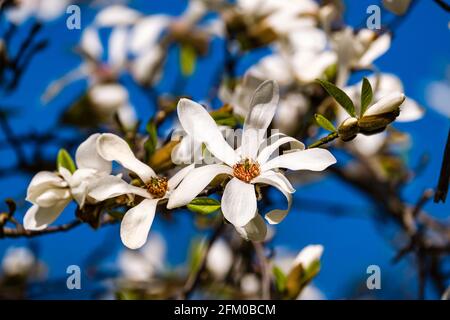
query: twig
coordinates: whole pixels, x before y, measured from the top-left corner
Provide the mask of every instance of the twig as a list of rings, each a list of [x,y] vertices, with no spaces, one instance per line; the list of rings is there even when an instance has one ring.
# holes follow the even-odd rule
[[[450,12],[450,4],[448,4],[443,0],[434,0],[441,8],[448,12]]]
[[[334,133],[331,133],[325,137],[319,140],[308,146],[308,149],[315,148],[319,147],[323,145],[333,141],[334,140],[339,136],[337,132],[332,132]]]
[[[34,231],[26,230],[22,228],[18,229],[4,228],[4,237],[14,238],[23,237],[27,237],[29,238],[42,235],[60,232],[65,232],[70,230],[78,226],[82,223],[80,220],[75,220],[64,225],[55,226],[51,226],[46,228],[46,229]]]
[[[445,149],[441,168],[438,185],[436,189],[435,197],[434,198],[434,202],[437,203],[441,201],[445,202],[449,187],[450,175],[450,128],[449,131],[447,141]]]
[[[261,298],[264,300],[269,300],[270,298],[270,275],[267,260],[264,252],[264,248],[262,244],[259,242],[253,242],[253,245],[255,249],[255,252],[259,261],[260,266],[261,270],[262,282],[262,289]]]

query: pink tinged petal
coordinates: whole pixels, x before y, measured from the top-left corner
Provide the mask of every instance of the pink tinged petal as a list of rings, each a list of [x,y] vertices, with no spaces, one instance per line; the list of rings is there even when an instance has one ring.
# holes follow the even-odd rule
[[[242,141],[242,154],[244,157],[255,158],[260,144],[263,139],[270,124],[273,119],[279,99],[279,88],[276,82],[272,81],[265,81],[256,89],[250,103],[250,109],[244,123]]]
[[[136,158],[126,141],[116,135],[107,133],[101,135],[97,140],[97,151],[105,160],[112,161],[116,161],[126,168],[134,172],[141,178],[144,183],[150,180],[150,178],[156,175],[154,171],[147,165]]]
[[[195,165],[196,164],[192,164],[190,165],[185,167],[180,170],[173,176],[168,180],[168,186],[169,190],[175,189],[186,176],[190,172],[194,169]]]
[[[225,165],[215,164],[211,164],[213,165],[208,165],[194,169],[187,174],[177,188],[172,191],[169,197],[167,208],[170,209],[183,206],[189,203],[218,175],[222,174],[226,174],[231,175],[233,169]]]
[[[226,186],[222,197],[221,204],[223,215],[229,222],[236,226],[241,227],[246,225],[254,218],[257,213],[257,202],[254,185],[246,183],[234,177]]]
[[[204,143],[209,151],[216,157],[230,166],[233,166],[237,161],[237,157],[234,150],[231,147],[225,140],[216,123],[206,110],[199,104],[188,99],[181,99],[178,104],[177,109],[180,122],[183,128],[188,134],[192,136],[195,141]]]
[[[145,199],[138,205],[127,211],[121,223],[120,234],[123,244],[131,249],[137,249],[143,246],[147,240],[148,234],[155,216],[156,207],[159,199]]]
[[[256,214],[256,215],[249,223],[242,227],[236,227],[236,231],[246,240],[260,242],[265,240],[267,233],[267,227],[265,223],[263,218],[258,214]]]
[[[64,209],[70,202],[70,200],[65,200],[57,203],[53,206],[48,208],[42,208],[37,205],[33,205],[26,213],[23,220],[23,225],[26,230],[41,230],[46,228],[46,227],[57,219]]]
[[[133,194],[138,195],[145,198],[151,198],[151,195],[145,189],[134,186],[130,184],[118,177],[114,176],[105,176],[97,181],[94,185],[90,186],[88,196],[92,198],[97,201],[102,201],[122,195],[129,194]]]
[[[257,158],[257,162],[261,165],[267,162],[272,154],[282,145],[286,143],[290,143],[290,150],[305,150],[305,145],[296,139],[291,137],[280,134],[275,134],[269,137],[268,141],[273,142],[260,151]]]
[[[373,116],[392,112],[399,108],[402,103],[403,103],[405,99],[405,95],[402,93],[396,92],[394,92],[382,98],[377,102],[368,108],[368,109],[364,114],[364,116]]]
[[[281,222],[286,216],[291,209],[292,201],[292,194],[295,190],[290,183],[283,174],[277,173],[273,171],[268,171],[261,174],[258,178],[253,179],[252,183],[262,183],[270,185],[278,189],[286,198],[288,204],[286,209],[276,209],[269,212],[265,215],[266,220],[271,224],[277,224]]]
[[[75,155],[77,167],[81,169],[94,169],[102,173],[109,174],[111,171],[112,163],[102,158],[97,152],[97,140],[100,134],[92,134],[88,139],[81,143],[77,150]]]
[[[397,118],[396,121],[401,122],[410,122],[415,121],[420,119],[424,116],[425,110],[417,104],[417,102],[412,99],[408,98],[406,98],[400,108],[400,114]]]
[[[278,168],[285,168],[291,170],[299,170],[322,171],[331,165],[336,163],[335,157],[327,150],[319,148],[314,148],[301,151],[292,152],[284,154],[273,159],[261,166],[261,171],[267,171],[271,169]]]
[[[372,43],[368,49],[364,54],[359,60],[358,65],[360,67],[365,67],[369,66],[378,58],[386,52],[390,48],[391,42],[391,35],[387,33],[385,33],[379,37],[374,41]]]

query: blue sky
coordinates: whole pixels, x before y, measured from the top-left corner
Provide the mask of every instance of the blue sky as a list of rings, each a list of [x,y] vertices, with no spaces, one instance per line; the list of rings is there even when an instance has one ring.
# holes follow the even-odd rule
[[[390,261],[394,255],[391,227],[377,224],[369,217],[375,213],[371,205],[361,194],[330,176],[322,182],[297,188],[293,210],[285,221],[276,228],[275,245],[284,246],[295,252],[308,244],[319,243],[325,246],[322,271],[315,282],[328,298],[343,298],[349,296],[355,283],[366,277],[366,267],[371,264],[381,265],[384,286],[380,293],[381,297],[414,297],[416,293],[416,275],[410,264],[403,262],[393,266]],[[425,188],[434,187],[437,183],[443,147],[449,127],[449,120],[433,111],[427,104],[425,97],[426,87],[432,81],[443,79],[450,60],[449,15],[432,2],[421,0],[396,28],[391,49],[375,63],[382,72],[394,73],[402,79],[406,94],[422,104],[427,110],[425,118],[413,123],[395,125],[400,129],[411,133],[413,144],[407,158],[411,166],[416,166],[425,153],[429,158],[429,163],[423,172],[413,180],[404,191],[404,198],[413,204]],[[40,96],[51,80],[58,78],[79,64],[80,60],[72,51],[82,33],[77,30],[70,31],[65,28],[64,17],[45,26],[39,37],[49,39],[49,47],[35,58],[26,72],[18,89],[13,95],[0,97],[1,105],[11,105],[17,109],[18,115],[10,120],[15,133],[43,132],[53,127],[61,113],[73,99],[82,93],[87,83],[81,81],[72,85],[50,104],[43,107],[40,101]],[[65,276],[66,266],[73,264],[81,265],[89,260],[94,249],[107,248],[105,262],[114,262],[116,251],[124,249],[119,238],[118,225],[95,231],[85,225],[68,233],[56,234],[30,240],[0,240],[0,258],[8,246],[31,245],[39,247],[39,257],[48,264],[50,280],[57,280]],[[196,233],[188,212],[179,212],[172,224],[156,218],[152,230],[161,231],[168,243],[168,255],[172,265],[184,262],[189,242]],[[187,84],[183,93],[192,95],[196,99],[204,98],[214,70],[222,57],[218,54],[202,61],[193,78]],[[0,177],[0,199],[11,197],[18,201],[20,217],[29,206],[23,202],[26,188],[31,176],[15,173]],[[76,292],[66,291],[64,283],[57,282],[44,294],[38,289],[35,297],[90,298],[100,286],[87,277],[83,281],[86,289]],[[337,217],[311,210],[311,202],[323,198],[325,193],[327,201],[340,203],[357,209],[351,217]],[[178,13],[184,9],[184,1],[169,0],[161,1],[133,1],[133,6],[147,13],[159,12]],[[357,27],[364,19],[367,6],[376,1],[347,1],[346,22]],[[148,119],[153,111],[141,94],[136,89],[131,96],[141,118]],[[14,153],[3,145],[4,137],[0,132],[2,168],[16,163]],[[438,217],[448,217],[449,205],[429,203],[424,208]],[[169,68],[161,86],[162,91],[170,86],[176,72],[173,66]],[[92,10],[82,10],[82,26],[86,26],[95,14]],[[69,207],[58,222],[71,220],[73,207]],[[382,22],[388,22],[396,17],[382,12]],[[56,155],[57,148],[47,148],[48,156]],[[213,45],[213,54],[220,51],[220,42]],[[436,297],[430,289],[428,297]],[[29,22],[21,28],[31,27]]]

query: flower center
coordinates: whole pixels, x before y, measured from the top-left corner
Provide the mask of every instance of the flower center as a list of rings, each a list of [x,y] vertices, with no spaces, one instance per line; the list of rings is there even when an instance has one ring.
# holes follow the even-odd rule
[[[258,176],[259,176],[260,172],[261,172],[259,163],[250,159],[246,159],[241,161],[233,166],[233,175],[237,178],[247,183],[248,183],[253,179]]]
[[[168,182],[167,178],[163,177],[152,177],[148,183],[146,185],[147,191],[156,198],[161,198],[166,194],[168,187]]]

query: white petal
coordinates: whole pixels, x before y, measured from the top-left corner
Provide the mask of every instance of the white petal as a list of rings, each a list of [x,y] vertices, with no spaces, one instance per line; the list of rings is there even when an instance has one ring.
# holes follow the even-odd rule
[[[26,213],[23,220],[23,225],[26,230],[41,230],[46,228],[46,227],[57,219],[67,205],[69,204],[70,200],[65,201],[61,201],[52,207],[46,208],[39,207],[38,205],[33,205]]]
[[[180,122],[184,130],[196,140],[196,141],[204,143],[209,151],[216,157],[230,166],[234,165],[237,161],[237,157],[234,151],[226,141],[215,122],[206,110],[199,104],[188,99],[181,99],[178,104],[177,109]]]
[[[279,88],[276,82],[272,81],[265,81],[255,91],[250,104],[250,109],[244,123],[242,141],[242,151],[244,157],[249,157],[254,159],[256,157],[256,153],[263,138],[274,116],[279,98]]]
[[[254,185],[246,183],[236,178],[234,178],[227,183],[222,198],[221,203],[223,215],[229,222],[238,227],[246,226],[254,217],[257,213],[257,202]]]
[[[80,42],[81,49],[91,57],[97,60],[102,56],[103,52],[103,48],[98,32],[98,30],[92,27],[87,27],[83,32],[81,37]]]
[[[107,176],[98,180],[94,185],[90,186],[88,195],[97,201],[102,201],[122,195],[129,194],[133,194],[141,196],[147,198],[151,198],[151,196],[145,189],[130,185],[125,181],[118,177],[114,176]]]
[[[41,171],[36,174],[32,179],[28,187],[26,201],[34,202],[37,197],[44,192],[49,189],[54,188],[64,188],[68,186],[68,183],[62,179],[59,175],[53,172],[45,171]]]
[[[335,157],[327,150],[319,148],[314,148],[301,151],[292,152],[284,154],[273,159],[261,166],[261,170],[265,171],[276,168],[284,168],[292,170],[299,170],[322,171],[328,167],[336,162]]]
[[[131,52],[137,55],[142,54],[154,45],[157,41],[162,31],[167,27],[170,22],[170,18],[166,15],[153,15],[142,19],[134,26],[132,30],[129,48]]]
[[[267,232],[267,227],[263,219],[258,213],[248,224],[242,227],[236,227],[236,230],[244,239],[252,241],[260,242],[265,240]]]
[[[128,92],[126,88],[120,84],[114,83],[98,84],[90,88],[88,93],[90,101],[94,104],[95,109],[100,113],[105,114],[106,116],[114,114],[120,106],[128,102],[129,98]]]
[[[395,110],[403,103],[405,99],[405,95],[403,93],[395,92],[384,97],[377,102],[373,105],[369,107],[367,111],[364,114],[364,116],[369,116],[378,115],[386,113],[389,113]]]
[[[365,67],[370,66],[373,62],[374,61],[382,55],[390,48],[391,42],[391,35],[387,33],[385,33],[379,37],[374,41],[372,43],[368,49],[364,54],[359,60],[358,65],[360,67]]]
[[[67,188],[54,188],[52,189],[48,189],[43,192],[40,194],[32,201],[33,203],[46,208],[52,207],[58,203],[63,200],[67,200],[71,199],[71,195],[69,189]]]
[[[291,137],[285,136],[281,134],[274,134],[268,140],[272,143],[267,146],[258,153],[257,162],[261,165],[267,162],[271,155],[282,145],[286,143],[291,143],[290,149],[294,149],[303,150],[305,149],[305,145],[296,139]]]
[[[196,168],[189,172],[178,186],[170,195],[169,200],[167,206],[168,209],[172,209],[178,207],[183,206],[191,202],[217,175],[221,174],[225,174],[232,175],[232,169],[228,166],[217,164],[207,165],[202,167]]]
[[[328,51],[323,52],[319,53],[311,51],[306,51],[304,52],[299,52],[294,56],[292,64],[295,73],[299,81],[306,83],[311,82],[318,78],[320,78],[328,67],[333,64],[337,62],[337,56],[334,52]]]
[[[301,264],[302,265],[304,269],[308,269],[315,261],[319,261],[323,253],[324,247],[321,245],[308,245],[308,246],[302,249],[295,259],[293,263],[294,267]]]
[[[94,23],[101,27],[108,27],[124,25],[128,25],[136,22],[142,15],[137,11],[121,5],[112,5],[107,7],[98,13],[95,19]]]
[[[127,211],[121,223],[120,234],[123,244],[131,249],[137,249],[143,246],[147,240],[148,234],[155,216],[156,207],[159,200],[157,199],[144,199],[140,204]]]
[[[134,79],[138,82],[142,84],[153,84],[159,81],[160,77],[160,68],[162,64],[161,62],[164,57],[164,52],[159,45],[154,47],[150,48],[141,54],[137,56],[130,66],[130,71]]]
[[[196,164],[192,164],[185,167],[180,170],[168,180],[168,186],[169,190],[171,190],[175,189],[186,176],[190,172],[194,169],[195,165]]]
[[[136,126],[137,122],[137,117],[135,109],[131,104],[127,102],[119,107],[117,110],[118,117],[121,123],[125,128],[132,129]]]
[[[128,37],[128,33],[127,29],[123,27],[120,27],[113,30],[110,36],[108,46],[108,62],[110,65],[118,70],[124,67],[126,62],[127,57]]]
[[[93,134],[87,139],[78,147],[75,155],[77,167],[80,169],[94,169],[102,173],[108,174],[111,172],[112,164],[111,162],[104,159],[97,153],[97,146],[96,142],[100,134],[96,133],[98,134]]]
[[[282,86],[291,84],[294,80],[293,74],[288,60],[279,54],[272,54],[261,59],[258,63],[254,65],[248,70],[247,74],[254,78],[261,79],[271,79],[275,81]]]
[[[255,184],[258,183],[262,183],[270,185],[278,189],[286,197],[288,205],[287,204],[287,209],[282,210],[280,209],[276,209],[269,212],[265,215],[266,220],[271,224],[277,224],[281,222],[286,216],[291,209],[292,201],[292,194],[295,190],[290,183],[283,174],[277,173],[273,171],[268,171],[263,173],[251,182]]]
[[[396,121],[401,122],[410,122],[415,121],[420,119],[424,116],[425,110],[418,105],[417,102],[412,99],[408,98],[407,97],[401,106],[401,109],[400,114],[397,118]]]
[[[122,166],[134,172],[141,178],[143,182],[148,182],[150,178],[156,175],[154,171],[147,165],[136,158],[132,151],[127,142],[118,136],[113,134],[106,133],[101,135],[97,140],[97,152],[106,160],[111,161],[115,161],[119,162]]]
[[[368,136],[360,134],[353,140],[350,143],[362,154],[366,156],[372,156],[378,152],[382,148],[385,143],[387,136],[385,131],[380,133]]]

